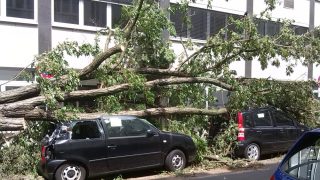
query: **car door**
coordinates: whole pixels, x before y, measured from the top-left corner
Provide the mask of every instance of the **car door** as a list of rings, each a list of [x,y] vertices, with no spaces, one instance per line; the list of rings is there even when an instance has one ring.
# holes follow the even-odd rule
[[[107,167],[106,160],[106,154],[105,149],[106,145],[105,142],[104,133],[101,125],[97,121],[93,120],[86,121],[80,121],[74,122],[71,126],[71,131],[67,132],[72,136],[69,140],[64,141],[60,141],[55,144],[55,150],[57,153],[56,155],[58,159],[64,159],[84,163],[89,168],[89,172],[93,174],[98,174],[103,173]]]
[[[298,132],[296,127],[295,126],[294,121],[290,118],[284,113],[280,111],[275,111],[274,110],[273,115],[275,121],[278,137],[278,146],[282,148],[282,150],[286,151],[295,141],[298,137]]]
[[[145,167],[158,166],[162,164],[161,155],[161,146],[159,134],[157,130],[146,122],[140,119],[136,118],[125,118],[111,117],[102,121],[107,130],[107,135],[108,135],[106,143],[107,144],[108,166],[110,171],[116,171],[139,168]],[[148,135],[148,131],[152,131],[155,133],[149,136]]]
[[[274,151],[274,149],[276,145],[276,132],[274,128],[270,113],[268,109],[259,109],[255,111],[254,110],[253,117],[254,123],[254,127],[252,128],[253,132],[252,135],[256,136],[257,140],[260,145],[261,150],[263,153],[270,152]]]

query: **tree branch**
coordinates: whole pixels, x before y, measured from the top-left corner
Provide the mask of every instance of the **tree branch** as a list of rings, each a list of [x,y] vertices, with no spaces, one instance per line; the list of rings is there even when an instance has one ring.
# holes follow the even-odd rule
[[[126,111],[122,111],[115,113],[107,114],[109,115],[130,115],[140,117],[158,116],[169,115],[217,115],[227,113],[227,109],[225,108],[209,109],[211,110],[205,109],[192,108],[184,107],[168,107],[166,108],[153,108],[142,110]],[[53,119],[53,117],[51,117],[44,112],[39,113],[39,111],[35,112],[32,111],[27,114],[26,113],[25,119],[28,120],[32,120],[47,119],[49,116],[49,119]],[[102,113],[80,113],[76,115],[81,119],[91,119],[98,118],[108,113],[104,113],[100,112]]]
[[[178,77],[174,78],[170,78],[160,79],[149,81],[144,84],[146,87],[165,86],[170,85],[190,83],[206,83],[215,85],[224,89],[232,91],[233,87],[230,85],[216,79],[209,78],[203,77]],[[6,106],[0,106],[0,112],[7,117],[22,117],[29,112],[36,106],[44,103],[45,98],[42,96],[37,97],[21,101],[5,105]],[[98,89],[88,90],[74,91],[69,93],[64,96],[64,100],[59,101],[70,100],[75,100],[89,98],[109,95],[128,90],[132,86],[126,82],[125,84],[115,85],[110,87]]]
[[[147,87],[163,86],[179,84],[192,83],[206,83],[215,85],[224,89],[232,91],[233,89],[234,88],[230,85],[223,82],[219,80],[210,78],[202,77],[174,77],[176,78],[171,78],[159,79],[151,81],[146,82],[145,85]],[[89,90],[76,91],[70,92],[71,93],[65,95],[65,100],[70,99],[77,99],[82,98],[95,97],[104,95],[108,95],[116,93],[127,90],[130,88],[130,84],[126,83],[105,88]]]
[[[108,49],[105,51],[97,55],[90,64],[82,69],[79,73],[79,78],[82,79],[86,77],[88,75],[93,71],[99,67],[105,60],[106,59],[117,53],[123,52],[122,51],[122,49],[120,45],[117,45],[113,47]]]
[[[190,75],[182,72],[177,71],[173,71],[169,69],[165,69],[149,68],[140,68],[138,69],[132,69],[132,71],[133,71],[140,74],[150,74],[155,75],[168,76],[185,77],[190,77]]]
[[[136,22],[137,22],[141,12],[142,7],[144,0],[140,0],[139,3],[138,7],[136,11],[137,12],[135,17],[134,17],[133,21],[130,20],[127,24],[124,29],[124,36],[126,40],[127,38],[127,41],[130,36],[133,29],[136,24]]]
[[[15,89],[8,91],[0,92],[0,104],[11,102],[14,102],[22,99],[29,98],[35,96],[37,96],[39,93],[40,89],[37,84],[32,84],[30,85],[29,85]]]
[[[23,130],[25,127],[24,118],[10,118],[0,117],[0,131],[16,131]]]

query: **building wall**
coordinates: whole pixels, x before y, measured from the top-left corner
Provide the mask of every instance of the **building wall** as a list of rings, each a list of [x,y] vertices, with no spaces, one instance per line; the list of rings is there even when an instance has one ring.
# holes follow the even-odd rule
[[[320,2],[318,1],[316,1],[315,4],[315,26],[320,26]]]
[[[39,45],[38,26],[38,0],[34,0],[34,19],[28,19],[7,17],[5,4],[7,0],[0,0],[0,63],[0,67],[7,67],[22,68],[31,63],[35,55],[37,55],[41,46]],[[250,0],[214,0],[212,4],[212,8],[208,9],[206,0],[198,0],[190,5],[199,9],[192,11],[193,16],[199,15],[194,20],[196,29],[198,23],[202,21],[203,28],[195,33],[203,33],[200,35],[189,32],[189,36],[197,37],[201,36],[202,40],[194,40],[200,44],[205,42],[207,35],[212,32],[211,26],[214,24],[210,16],[207,11],[212,14],[222,12],[226,14],[241,17],[247,12],[247,3]],[[58,44],[66,40],[74,40],[80,43],[87,42],[94,42],[95,32],[102,28],[85,25],[84,14],[84,0],[79,0],[79,20],[78,24],[55,22],[54,10],[54,1],[46,0],[46,2],[51,3],[51,26],[47,29],[51,29],[51,47],[53,48]],[[310,0],[294,0],[294,9],[284,8],[283,0],[281,0],[274,12],[272,14],[273,19],[280,18],[295,19],[294,24],[300,26],[307,28],[309,27],[309,20]],[[282,63],[279,68],[269,66],[267,70],[262,70],[258,61],[254,60],[251,67],[252,73],[251,77],[262,78],[267,78],[269,77],[277,79],[294,80],[306,80],[308,76],[308,68],[300,64],[296,67],[294,72],[291,76],[287,76],[285,72],[286,64]],[[71,67],[79,69],[87,65],[92,59],[92,57],[86,57],[74,58],[66,57]],[[241,77],[245,76],[245,61],[238,61],[230,64],[230,69],[237,71],[237,76]],[[173,49],[178,56],[185,51],[179,41],[181,37],[177,36],[175,37],[171,36],[170,39],[173,40]],[[106,25],[111,27],[114,22],[112,17],[114,4],[109,4],[105,6],[106,10]],[[265,8],[264,0],[253,0],[253,14],[257,15]],[[320,2],[315,1],[315,14],[314,16],[315,26],[320,26]],[[320,68],[313,65],[313,78],[317,78],[320,74]],[[102,49],[104,47],[105,37],[100,40]],[[0,79],[9,78],[9,75],[1,75]],[[171,3],[175,3],[180,0],[170,0]],[[21,80],[16,83],[24,84]],[[111,1],[114,3],[119,1]],[[187,37],[187,33],[183,34]],[[209,20],[204,19],[209,17]],[[227,18],[221,20],[222,22]]]
[[[190,3],[190,6],[195,7],[206,9],[214,10],[224,12],[235,14],[243,15],[247,10],[246,9],[246,1],[248,0],[227,0],[229,1],[223,0],[216,0],[212,1],[212,6],[211,8],[207,6],[207,0],[198,0],[194,3]],[[180,2],[180,0],[170,0],[171,3],[176,3]]]
[[[52,30],[52,47],[56,47],[59,43],[66,41],[76,41],[80,44],[87,43],[94,43],[94,40],[96,36],[96,32],[95,31],[91,31],[75,29],[68,28],[54,27]],[[90,57],[82,56],[78,58],[76,57],[71,57],[69,56],[65,58],[68,62],[70,67],[78,69],[80,69],[84,67],[90,63],[94,57]],[[101,36],[100,39],[100,47],[104,49],[104,43],[106,40],[105,36]]]
[[[280,66],[278,67],[272,66],[270,62],[268,65],[268,68],[264,70],[261,69],[261,66],[259,61],[257,60],[253,60],[252,67],[253,71],[252,72],[252,76],[256,78],[270,78],[280,80],[293,80],[291,81],[300,80],[298,81],[308,80],[308,68],[307,66],[303,66],[301,63],[297,63],[297,64],[294,68],[294,72],[289,75],[286,74],[286,68],[289,64],[285,62],[281,62]]]
[[[276,9],[272,11],[271,16],[271,17],[275,19],[279,18],[286,19],[295,20],[294,24],[307,27],[309,26],[309,6],[310,0],[294,0],[294,8],[290,8],[284,7],[284,0],[279,0],[281,1],[276,1],[277,3]],[[264,0],[255,0],[253,1],[254,5],[254,14],[258,16],[259,16],[260,12],[261,12],[265,9],[266,5],[265,6]]]
[[[25,67],[31,63],[34,58],[34,56],[38,54],[38,30],[36,24],[28,24],[5,22],[0,22],[0,55],[1,53],[0,60],[0,67]]]

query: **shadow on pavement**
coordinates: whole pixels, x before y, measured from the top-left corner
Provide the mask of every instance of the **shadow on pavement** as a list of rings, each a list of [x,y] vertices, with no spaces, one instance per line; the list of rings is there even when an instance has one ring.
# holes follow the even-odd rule
[[[166,171],[162,168],[158,168],[154,169],[149,169],[145,170],[135,171],[124,173],[114,174],[97,178],[90,179],[93,180],[109,180],[120,179],[118,180],[124,179],[128,179],[135,178],[139,179],[140,178],[144,179],[144,177],[157,176],[158,174],[160,177],[160,174]],[[148,179],[146,178],[145,178],[146,180]]]
[[[222,171],[218,169],[214,169],[206,171],[200,172],[196,172],[183,174],[175,173],[177,174],[172,173],[172,174],[165,173],[165,169],[161,168],[146,170],[136,171],[125,173],[119,174],[115,174],[98,178],[92,180],[119,180],[126,179],[149,180],[151,179],[156,180],[175,180],[198,179],[218,179],[222,178],[235,179],[239,178],[239,175],[242,175],[242,173],[248,174],[248,173],[253,175],[253,177],[257,177],[261,176],[261,177],[269,179],[271,175],[275,170],[278,165],[281,158],[286,153],[277,153],[271,154],[261,156],[261,161],[267,162],[270,158],[270,163],[261,163],[259,166],[259,160],[256,165],[246,167],[242,167],[234,168],[229,167],[222,168],[226,171]],[[247,175],[240,179],[251,180]],[[272,158],[276,158],[280,159],[276,162],[273,162]]]

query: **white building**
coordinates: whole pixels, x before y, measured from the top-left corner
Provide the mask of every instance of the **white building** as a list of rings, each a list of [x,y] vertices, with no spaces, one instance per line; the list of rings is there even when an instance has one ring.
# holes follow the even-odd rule
[[[0,90],[3,91],[7,90],[28,84],[26,81],[17,79],[7,82],[17,75],[20,71],[31,63],[35,55],[51,49],[61,42],[68,40],[75,40],[79,42],[87,42],[93,41],[97,30],[107,26],[112,28],[118,23],[123,5],[130,4],[131,0],[0,0]],[[206,0],[197,0],[197,3],[191,4],[190,12],[193,29],[187,30],[183,25],[181,20],[179,14],[171,14],[170,18],[174,23],[179,37],[169,37],[173,42],[173,46],[175,53],[179,54],[184,50],[180,43],[180,37],[185,38],[190,37],[195,41],[200,42],[204,42],[208,35],[214,34],[224,27],[229,16],[240,17],[247,13],[257,15],[265,8],[264,0],[217,0],[213,0],[212,9],[207,9]],[[279,0],[277,7],[272,14],[273,19],[282,18],[295,20],[296,32],[301,33],[311,30],[316,26],[320,26],[320,4],[319,0]],[[270,67],[262,72],[258,61],[247,62],[242,62],[232,63],[231,68],[237,71],[237,76],[263,78],[271,77],[276,79],[297,80],[317,79],[320,74],[320,68],[312,65],[305,67],[299,64],[292,76],[286,76],[284,65],[279,68]],[[259,26],[259,30],[261,34],[275,34],[279,29],[279,24],[272,22],[261,22]],[[70,59],[69,64],[75,68],[81,68],[88,64],[90,59],[83,59]],[[173,6],[178,0],[160,0],[160,6],[164,7]]]

